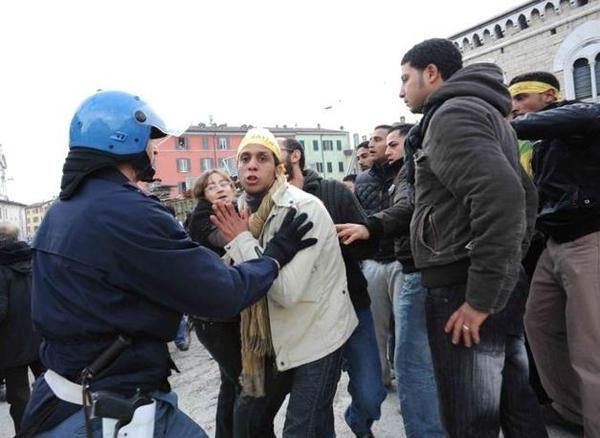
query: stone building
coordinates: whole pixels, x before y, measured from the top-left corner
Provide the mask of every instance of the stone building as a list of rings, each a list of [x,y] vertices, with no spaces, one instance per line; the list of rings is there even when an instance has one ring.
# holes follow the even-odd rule
[[[54,201],[54,197],[53,199],[32,204],[25,207],[25,217],[26,231],[25,236],[30,239],[32,238],[39,227],[46,213]]]
[[[575,98],[600,102],[600,0],[533,0],[450,37],[462,53],[466,64],[477,62],[494,62],[504,70],[507,81],[519,74],[530,71],[543,70],[554,73],[560,81],[563,97],[567,99]]]

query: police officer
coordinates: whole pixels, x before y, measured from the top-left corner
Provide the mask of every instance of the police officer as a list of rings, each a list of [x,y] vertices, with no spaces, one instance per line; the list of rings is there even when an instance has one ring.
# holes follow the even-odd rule
[[[138,391],[154,399],[154,436],[196,437],[205,435],[201,428],[177,408],[176,396],[170,389],[167,378],[174,367],[166,343],[174,339],[181,314],[185,312],[206,317],[230,318],[266,294],[281,268],[299,251],[315,243],[315,239],[302,240],[303,232],[298,231],[306,215],[300,215],[285,229],[280,230],[258,259],[228,267],[213,253],[191,241],[181,226],[166,209],[139,189],[136,182],[153,180],[153,163],[157,146],[169,132],[162,121],[146,103],[136,96],[124,92],[108,91],[98,93],[84,101],[74,115],[70,129],[69,151],[63,170],[60,196],[45,216],[33,243],[34,277],[32,313],[35,326],[42,336],[41,359],[50,372],[36,382],[23,422],[24,436],[58,437],[75,436],[86,427],[94,437],[100,436],[103,422],[100,418],[89,419],[82,408],[80,373],[121,336],[132,342],[90,381],[90,391],[107,390],[124,397],[131,397]]]

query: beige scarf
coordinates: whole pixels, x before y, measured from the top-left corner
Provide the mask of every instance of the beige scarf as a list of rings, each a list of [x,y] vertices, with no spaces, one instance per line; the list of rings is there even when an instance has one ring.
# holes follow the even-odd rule
[[[266,296],[241,312],[241,348],[242,370],[240,377],[243,396],[260,397],[265,395],[264,381],[265,377],[265,356],[273,356],[273,350],[269,319],[267,298]],[[272,186],[262,200],[260,205],[256,212],[249,216],[249,230],[255,239],[261,239],[265,223],[273,206],[272,195],[286,183],[286,176],[280,175],[276,179]]]

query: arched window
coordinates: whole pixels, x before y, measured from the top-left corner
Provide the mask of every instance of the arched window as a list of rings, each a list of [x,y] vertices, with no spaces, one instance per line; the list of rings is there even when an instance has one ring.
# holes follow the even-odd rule
[[[551,16],[555,15],[555,9],[554,5],[550,2],[548,2],[545,7],[544,9],[546,17],[547,16]]]
[[[586,58],[578,58],[573,65],[573,80],[575,91],[575,99],[584,99],[592,97],[592,81],[590,64]]]
[[[500,25],[496,24],[494,28],[494,33],[497,39],[503,38],[504,36],[504,34]]]
[[[600,27],[600,20],[589,20],[573,29],[564,39],[554,57],[553,72],[564,72],[564,85],[563,96],[567,99],[578,98],[600,102],[600,35],[597,31]]]
[[[528,26],[527,20],[525,16],[522,14],[518,16],[518,23],[521,30],[526,29]]]

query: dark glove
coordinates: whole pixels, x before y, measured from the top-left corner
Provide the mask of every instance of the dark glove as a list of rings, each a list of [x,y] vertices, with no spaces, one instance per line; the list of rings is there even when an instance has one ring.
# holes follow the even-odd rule
[[[317,243],[317,238],[302,239],[309,230],[313,227],[313,223],[309,221],[303,224],[307,218],[307,214],[303,213],[294,218],[296,210],[292,208],[287,213],[279,229],[267,244],[264,251],[263,255],[275,259],[279,264],[280,268],[289,263],[298,252]]]

